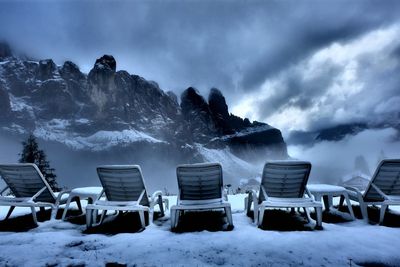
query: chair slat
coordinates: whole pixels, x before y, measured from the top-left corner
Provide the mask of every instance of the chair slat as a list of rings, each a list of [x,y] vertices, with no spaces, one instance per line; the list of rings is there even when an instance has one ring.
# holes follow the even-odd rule
[[[54,203],[55,201],[55,196],[53,192],[48,184],[44,179],[38,168],[34,164],[28,163],[21,163],[19,164],[4,164],[0,165],[0,174],[12,192],[16,197],[31,197],[44,187],[46,187],[45,191],[34,200],[36,201]]]
[[[263,172],[261,184],[265,189],[266,192],[269,197],[292,198],[298,198],[303,197],[311,168],[311,164],[309,162],[291,161],[275,161],[273,162],[267,162],[264,167]],[[265,196],[263,194],[261,189],[259,199],[261,201],[265,200]]]
[[[101,166],[97,168],[97,172],[100,180],[104,189],[107,199],[111,201],[136,201],[139,197],[143,190],[147,190],[145,188],[143,177],[139,166],[135,165],[110,165],[106,166]],[[149,206],[150,205],[149,201],[147,197],[147,191],[145,191],[145,195],[142,200],[141,205]]]
[[[211,163],[209,164],[202,164],[182,165],[177,167],[177,174],[178,184],[180,191],[180,200],[204,200],[211,199],[222,198],[222,188],[223,184],[222,169],[221,165],[217,163]]]
[[[372,183],[381,190],[384,194],[389,195],[394,195],[398,194],[398,191],[400,187],[400,159],[386,159],[381,161],[376,170],[363,196],[365,201],[383,201],[384,197],[375,190],[376,189],[372,187]]]

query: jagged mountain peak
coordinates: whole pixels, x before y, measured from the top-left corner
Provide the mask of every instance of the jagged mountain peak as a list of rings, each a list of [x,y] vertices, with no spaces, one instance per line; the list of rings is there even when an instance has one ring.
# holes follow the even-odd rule
[[[180,104],[174,92],[164,92],[157,83],[123,70],[116,71],[116,61],[112,55],[104,55],[96,60],[94,66],[87,75],[81,72],[78,66],[69,60],[59,67],[50,59],[36,61],[19,59],[15,57],[6,58],[0,65],[0,131],[24,134],[33,132],[40,138],[65,144],[73,149],[104,150],[122,146],[148,146],[174,154],[199,160],[199,147],[203,146],[211,149],[235,147],[235,151],[246,150],[256,146],[266,150],[271,144],[280,147],[279,158],[286,155],[286,146],[279,131],[265,124],[257,124],[230,114],[225,98],[220,90],[212,87],[207,100],[193,87],[189,87],[182,93]]]
[[[116,61],[112,55],[103,55],[103,56],[97,59],[96,60],[94,67],[95,68],[105,68],[110,70],[114,72],[116,71]]]

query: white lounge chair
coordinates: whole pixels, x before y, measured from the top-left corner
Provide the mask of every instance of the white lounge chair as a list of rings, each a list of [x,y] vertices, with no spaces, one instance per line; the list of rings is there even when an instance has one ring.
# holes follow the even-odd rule
[[[87,227],[90,228],[98,225],[102,223],[108,210],[120,211],[121,212],[135,211],[139,212],[140,219],[142,227],[146,228],[145,220],[145,216],[144,212],[148,212],[151,217],[154,206],[158,204],[161,212],[161,215],[164,216],[164,208],[163,203],[165,204],[165,208],[168,209],[168,199],[163,199],[161,191],[156,191],[149,200],[141,171],[139,165],[109,165],[107,166],[101,166],[96,169],[103,188],[102,192],[93,204],[87,205],[86,210],[86,219]],[[100,221],[98,223],[97,220],[98,210],[102,210]],[[101,197],[105,194],[105,199]]]
[[[261,226],[264,216],[264,212],[266,208],[304,208],[308,221],[310,218],[308,208],[315,208],[317,216],[317,227],[322,227],[322,203],[315,201],[313,197],[307,189],[306,186],[309,176],[311,168],[311,163],[299,161],[272,161],[266,163],[263,170],[261,183],[258,198],[255,190],[249,191],[249,196],[245,198],[245,209],[249,215],[252,203],[254,204],[254,220],[257,225]]]
[[[55,218],[60,204],[65,204],[68,197],[68,191],[63,191],[59,193],[54,193],[38,168],[35,164],[27,163],[21,163],[17,164],[0,164],[0,174],[7,186],[0,192],[0,206],[9,206],[10,208],[5,219],[8,219],[12,213],[15,207],[30,207],[31,209],[34,222],[37,226],[36,206],[42,209],[46,207],[52,208],[51,219]],[[14,196],[2,196],[9,189]]]
[[[227,202],[227,197],[224,193],[223,186],[222,166],[218,163],[200,163],[202,164],[181,165],[177,167],[177,176],[179,191],[176,205],[171,207],[171,229],[174,230],[178,225],[179,217],[180,213],[186,210],[196,211],[207,210],[224,209],[228,221],[229,227],[233,227],[233,223],[231,211],[231,206],[229,202]]]
[[[379,223],[381,224],[384,219],[385,213],[389,205],[400,205],[400,159],[385,159],[380,162],[365,191],[361,191],[360,188],[345,186],[351,200],[359,202],[360,207],[363,219],[368,221],[368,212],[367,207],[370,205],[376,205],[381,206]]]

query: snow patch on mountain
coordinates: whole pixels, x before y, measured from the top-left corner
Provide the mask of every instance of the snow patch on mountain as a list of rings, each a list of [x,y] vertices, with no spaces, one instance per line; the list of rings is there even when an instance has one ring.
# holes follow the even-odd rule
[[[254,164],[254,165],[247,162],[234,155],[229,148],[219,149],[213,149],[207,148],[200,144],[196,143],[195,147],[197,150],[203,157],[207,162],[219,162],[223,167],[224,172],[228,173],[230,177],[240,178],[247,177],[254,175],[258,174],[260,172],[260,168]]]
[[[133,143],[143,142],[154,143],[166,143],[164,141],[157,139],[143,132],[132,129],[120,131],[99,131],[89,136],[82,136],[65,130],[72,124],[69,120],[53,119],[49,121],[41,124],[35,129],[34,134],[39,137],[45,140],[63,143],[72,149],[79,150],[81,149],[95,151],[103,151],[119,145],[126,146]],[[74,122],[83,123],[87,123],[90,121],[86,119],[80,119]]]
[[[34,108],[28,104],[27,103],[26,98],[28,97],[16,97],[12,94],[10,92],[9,96],[10,100],[10,106],[12,111],[18,112],[27,111],[31,117],[32,118],[34,118],[35,117],[34,112]]]
[[[272,129],[274,128],[269,125],[260,125],[262,126],[250,127],[245,129],[241,131],[237,132],[233,134],[227,135],[220,137],[221,140],[226,140],[230,139],[234,137],[240,137],[248,135],[254,133],[262,132],[268,130]],[[211,141],[218,139],[220,138],[215,138]]]

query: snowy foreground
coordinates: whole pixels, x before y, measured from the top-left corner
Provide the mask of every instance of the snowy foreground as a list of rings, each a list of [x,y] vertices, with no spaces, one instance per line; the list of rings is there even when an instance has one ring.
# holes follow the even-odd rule
[[[331,223],[324,222],[323,230],[303,231],[282,231],[257,229],[243,211],[243,195],[235,195],[229,197],[234,212],[233,217],[235,228],[231,231],[221,231],[211,232],[207,231],[176,233],[171,232],[169,219],[161,218],[141,232],[110,235],[100,234],[84,234],[85,225],[55,220],[42,222],[38,227],[25,232],[0,232],[0,266],[103,266],[107,263],[127,264],[129,266],[211,266],[222,265],[245,266],[355,266],[373,264],[382,264],[378,266],[400,266],[400,228],[366,224],[361,220],[349,222]],[[1,207],[1,215],[3,219],[7,208]],[[174,197],[170,198],[171,203],[175,202]],[[27,212],[19,209],[19,214]]]

